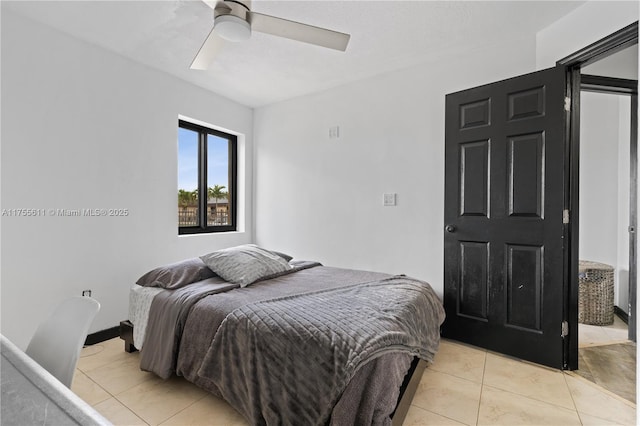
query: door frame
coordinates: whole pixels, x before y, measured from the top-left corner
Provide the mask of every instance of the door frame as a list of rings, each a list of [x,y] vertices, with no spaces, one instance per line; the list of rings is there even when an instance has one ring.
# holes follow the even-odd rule
[[[564,228],[565,249],[564,256],[564,266],[563,293],[565,297],[564,320],[568,325],[569,333],[564,342],[564,368],[574,370],[578,368],[578,302],[579,194],[579,150],[581,67],[597,61],[633,45],[638,43],[638,20],[624,28],[560,60],[555,64],[566,67],[566,102],[565,155],[565,177],[564,181],[565,209],[569,213]],[[630,299],[629,327],[635,335],[636,326],[635,317],[636,277],[629,277]],[[632,114],[637,114],[637,101],[636,106],[632,105]],[[631,129],[633,140],[637,134],[637,129]]]
[[[628,219],[629,217],[628,243],[629,265],[629,287],[628,291],[629,303],[627,316],[628,320],[628,339],[634,342],[636,341],[636,324],[635,315],[637,280],[637,215],[638,161],[637,130],[638,118],[637,114],[638,102],[638,80],[633,80],[581,74],[581,90],[589,92],[629,96],[631,111],[629,148],[630,162],[629,179],[630,177]]]

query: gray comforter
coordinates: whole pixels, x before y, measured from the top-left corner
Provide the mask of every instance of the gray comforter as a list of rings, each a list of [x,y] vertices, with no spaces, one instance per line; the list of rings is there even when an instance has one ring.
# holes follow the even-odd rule
[[[140,366],[142,370],[153,372],[162,378],[166,379],[176,372],[179,350],[186,321],[193,306],[207,296],[224,293],[240,287],[239,285],[230,283],[216,276],[174,290],[161,292],[154,297],[149,314],[148,324],[145,337],[145,345],[141,349]],[[295,263],[294,267],[290,270],[273,275],[269,279],[273,279],[320,265],[318,262],[300,261]],[[210,325],[215,331],[226,315],[224,309],[216,315],[210,315],[203,319],[204,323]],[[207,349],[211,340],[204,340]],[[201,339],[197,339],[196,345],[201,344]]]
[[[393,277],[384,280],[269,300],[243,306],[230,313],[219,328],[198,374],[216,383],[225,399],[255,424],[323,425],[329,421],[332,410],[350,380],[362,365],[383,354],[393,352],[406,352],[431,362],[438,346],[439,332],[429,324],[439,324],[443,319],[440,301],[427,283],[403,277]]]
[[[206,296],[221,293],[239,287],[239,285],[226,282],[217,277],[212,277],[172,291],[161,292],[155,296],[149,314],[148,322],[153,326],[148,327],[145,337],[146,343],[141,349],[140,366],[142,370],[154,372],[163,379],[167,379],[175,373],[178,351],[185,322],[189,311],[196,302]]]
[[[400,385],[414,353],[429,361],[438,346],[440,325],[444,318],[442,305],[428,284],[404,277],[392,277],[387,274],[326,267],[308,262],[300,264],[290,273],[242,288],[219,292],[225,283],[214,279],[194,293],[172,293],[152,304],[142,356],[146,359],[145,369],[165,376],[174,371],[201,387],[225,398],[253,424],[320,424],[329,421],[334,424],[387,424],[397,400]],[[318,332],[299,324],[286,324],[292,319],[294,323],[305,321]],[[273,323],[274,330],[265,331],[266,319]],[[169,317],[164,325],[150,320]],[[164,356],[144,355],[160,351]],[[285,335],[294,330],[293,341]],[[281,351],[273,351],[276,344],[282,347]]]

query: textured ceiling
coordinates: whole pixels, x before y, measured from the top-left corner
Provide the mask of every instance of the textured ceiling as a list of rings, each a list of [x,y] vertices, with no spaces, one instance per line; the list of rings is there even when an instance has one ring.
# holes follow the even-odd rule
[[[200,0],[167,0],[162,1],[2,1],[2,7],[44,23],[76,37],[171,74],[251,107],[256,107],[315,92],[378,74],[420,63],[440,60],[491,44],[505,38],[516,38],[526,34],[534,34],[583,3],[574,1],[500,1],[494,2],[472,1],[312,1],[284,1],[254,0],[251,10],[352,34],[346,53],[254,32],[251,39],[242,43],[227,43],[208,71],[189,70],[189,65],[212,26],[212,10]]]

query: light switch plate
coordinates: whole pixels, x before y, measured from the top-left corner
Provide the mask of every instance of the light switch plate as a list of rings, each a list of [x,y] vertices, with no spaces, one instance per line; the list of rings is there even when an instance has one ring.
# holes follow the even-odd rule
[[[386,206],[396,206],[396,194],[394,193],[384,193],[383,196],[383,205]]]

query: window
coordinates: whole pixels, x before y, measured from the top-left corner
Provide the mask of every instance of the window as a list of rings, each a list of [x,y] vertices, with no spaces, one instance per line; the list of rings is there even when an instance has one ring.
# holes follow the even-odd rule
[[[237,140],[236,136],[184,121],[179,119],[178,141],[178,234],[208,233],[236,230],[236,176]]]

